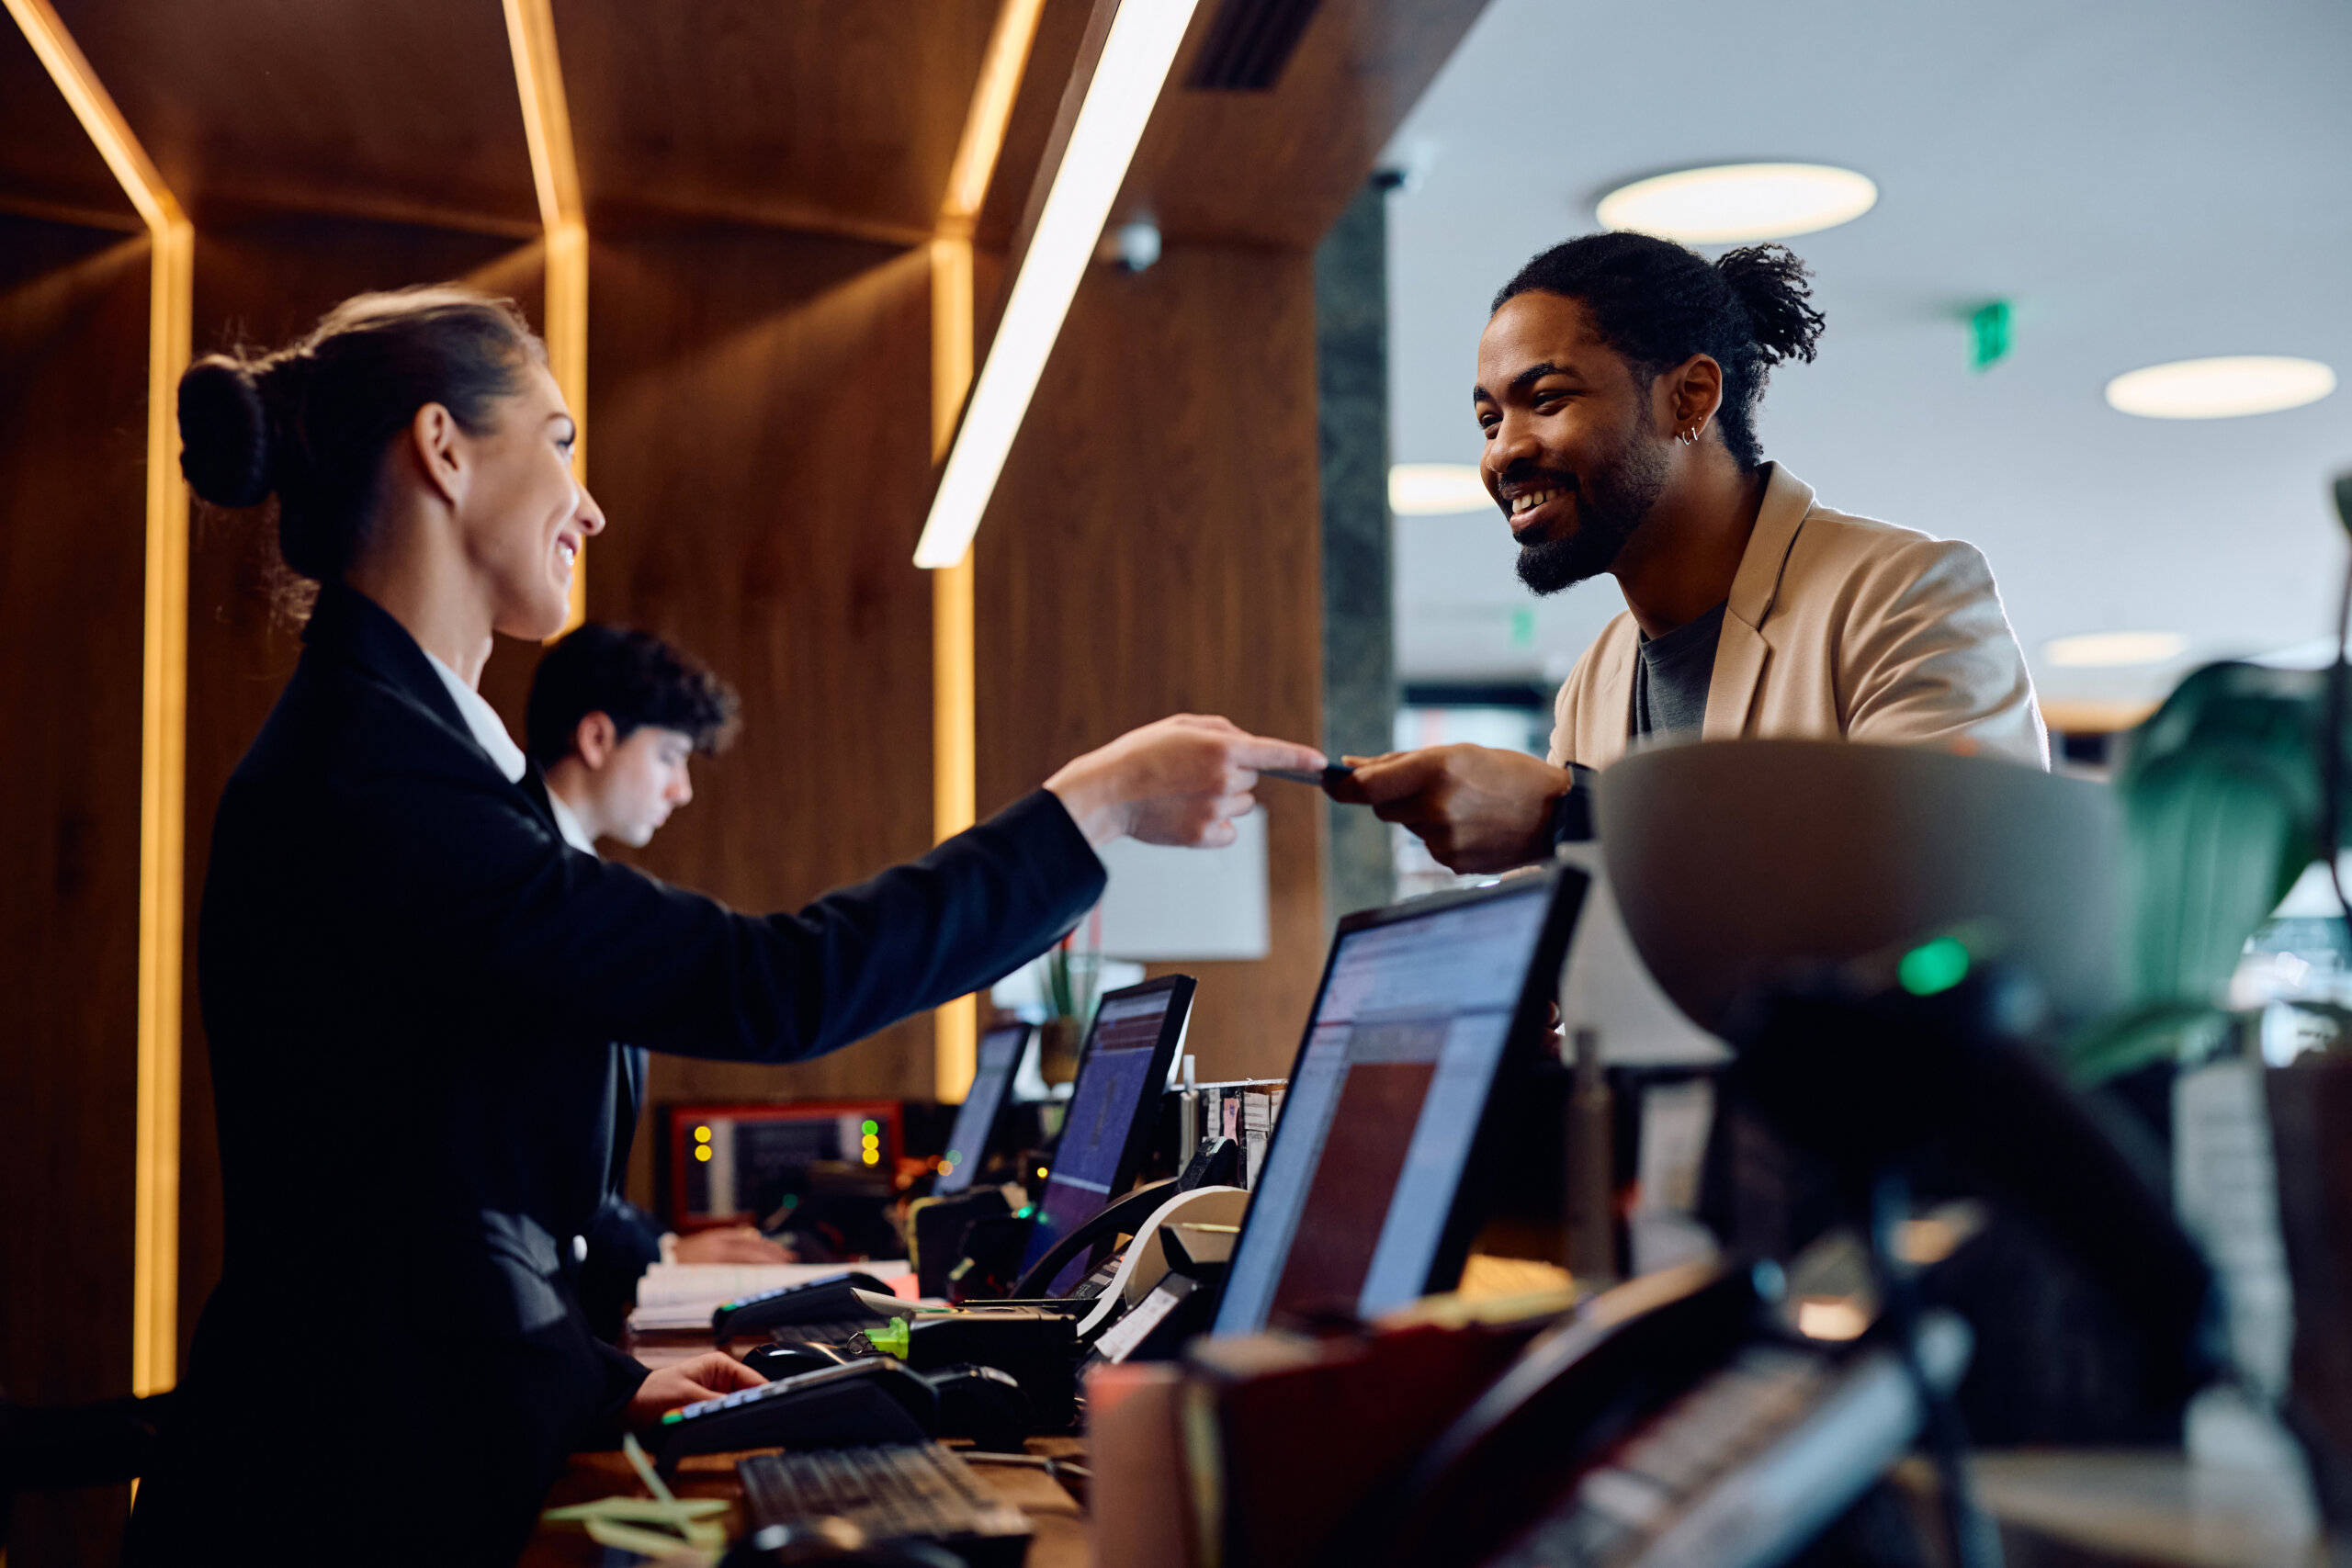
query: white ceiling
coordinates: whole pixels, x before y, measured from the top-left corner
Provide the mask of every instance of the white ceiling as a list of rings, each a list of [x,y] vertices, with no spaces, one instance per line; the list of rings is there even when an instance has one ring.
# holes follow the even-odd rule
[[[2191,639],[2184,663],[2304,642],[2328,627],[2345,551],[2325,488],[2352,460],[2352,10],[2340,0],[1979,1],[1963,6],[1797,0],[1783,5],[1495,0],[1400,131],[1391,153],[1414,177],[1390,206],[1393,447],[1396,461],[1476,462],[1479,445],[1467,394],[1487,299],[1526,256],[1593,227],[1594,199],[1623,180],[1676,167],[1765,159],[1841,164],[1878,181],[1880,204],[1856,223],[1790,242],[1811,265],[1827,325],[1819,362],[1780,371],[1758,422],[1765,447],[1838,508],[1973,542],[1985,551],[2046,701],[2128,700],[2162,692],[2181,670],[2053,670],[2041,651],[2051,638],[2090,631],[2172,630]],[[1507,527],[1490,513],[1397,520],[1398,660],[1405,680],[1557,677],[1623,601],[1609,579],[1537,602],[1518,586]],[[2335,367],[2345,389],[2300,411],[2222,422],[2147,421],[2109,411],[2101,391],[2112,375],[2161,360],[2225,354],[2306,355]],[[1996,297],[2015,301],[2012,355],[1984,374],[1968,369],[1967,311]],[[1515,643],[1512,613],[1533,606],[1532,642]]]

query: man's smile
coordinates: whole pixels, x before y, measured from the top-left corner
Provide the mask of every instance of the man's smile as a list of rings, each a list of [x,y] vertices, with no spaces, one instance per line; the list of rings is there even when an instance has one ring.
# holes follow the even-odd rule
[[[1576,487],[1555,479],[1544,479],[1499,486],[1498,496],[1514,537],[1525,542],[1532,537],[1541,537],[1551,525],[1566,517]]]

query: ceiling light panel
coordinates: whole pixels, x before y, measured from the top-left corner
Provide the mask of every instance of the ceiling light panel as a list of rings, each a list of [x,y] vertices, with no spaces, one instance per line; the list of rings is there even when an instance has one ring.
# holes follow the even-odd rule
[[[2179,658],[2188,648],[2188,638],[2176,632],[2124,631],[2078,635],[2056,639],[2045,645],[2044,657],[2051,666],[2069,668],[2119,668],[2159,665]]]
[[[1686,170],[1637,181],[1610,193],[1598,205],[1597,217],[1606,229],[1638,231],[1693,244],[1730,244],[1791,237],[1837,227],[1862,216],[1875,205],[1879,189],[1866,175],[1836,166],[1803,164],[1742,164]]]
[[[2335,371],[2323,362],[2295,357],[2243,355],[2186,360],[2148,367],[2116,377],[2106,387],[2106,400],[2117,411],[2143,417],[2180,420],[2241,417],[2286,410],[2314,402],[2331,394],[2337,385]]]
[[[1476,466],[1458,464],[1401,464],[1392,467],[1389,476],[1390,508],[1395,514],[1407,516],[1454,514],[1490,510],[1496,506]]]

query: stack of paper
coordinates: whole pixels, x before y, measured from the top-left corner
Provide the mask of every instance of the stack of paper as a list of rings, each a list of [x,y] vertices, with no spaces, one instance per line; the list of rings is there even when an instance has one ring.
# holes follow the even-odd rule
[[[852,1269],[888,1282],[910,1274],[909,1264],[901,1259],[876,1262],[761,1265],[653,1263],[639,1281],[631,1325],[637,1331],[707,1328],[718,1305],[744,1296],[832,1276]]]

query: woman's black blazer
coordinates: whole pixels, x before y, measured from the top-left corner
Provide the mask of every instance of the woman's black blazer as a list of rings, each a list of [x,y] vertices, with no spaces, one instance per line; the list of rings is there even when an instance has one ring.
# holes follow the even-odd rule
[[[791,913],[754,917],[564,845],[535,774],[510,784],[477,744],[424,652],[391,615],[352,589],[322,590],[297,671],[223,795],[215,825],[198,931],[198,979],[217,1105],[227,1225],[223,1280],[203,1312],[160,1466],[141,1490],[130,1545],[132,1562],[314,1560],[328,1529],[331,1560],[511,1560],[565,1454],[613,1430],[645,1369],[589,1334],[570,1287],[575,1244],[604,1198],[623,1082],[617,1041],[692,1056],[781,1063],[816,1056],[992,982],[1050,945],[1100,897],[1103,869],[1057,799],[1041,791],[916,861]]]

